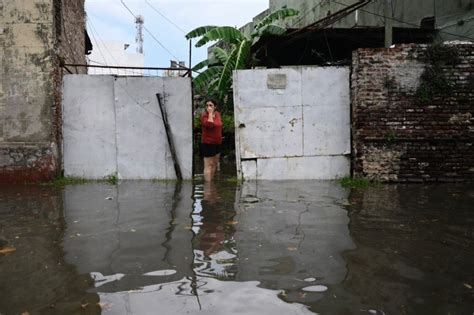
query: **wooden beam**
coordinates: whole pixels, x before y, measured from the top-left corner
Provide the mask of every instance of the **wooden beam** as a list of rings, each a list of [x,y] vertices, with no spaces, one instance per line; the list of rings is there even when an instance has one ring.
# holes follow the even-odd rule
[[[156,95],[157,97],[163,121],[170,150],[172,157],[177,179],[182,180],[183,179],[179,164],[177,158],[176,150],[175,149],[171,132],[167,117],[166,108],[164,108],[161,99],[161,95],[162,94],[158,93]]]

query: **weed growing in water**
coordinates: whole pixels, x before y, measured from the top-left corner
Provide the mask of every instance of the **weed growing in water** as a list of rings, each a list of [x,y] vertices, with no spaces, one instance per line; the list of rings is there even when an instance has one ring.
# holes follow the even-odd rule
[[[63,187],[67,185],[72,185],[83,184],[89,182],[90,182],[90,180],[83,178],[79,177],[67,176],[65,177],[58,177],[48,182],[43,182],[38,185],[42,186]]]
[[[229,177],[225,179],[227,181],[225,182],[232,183],[241,183],[242,181],[242,179],[241,179],[236,176],[232,176],[230,177]]]
[[[339,183],[340,183],[342,187],[349,188],[362,188],[373,187],[379,185],[379,183],[374,181],[372,181],[364,177],[358,176],[354,176],[356,177],[346,177],[339,179]]]
[[[113,173],[104,177],[104,180],[111,185],[117,185],[118,181],[118,178],[117,173]]]

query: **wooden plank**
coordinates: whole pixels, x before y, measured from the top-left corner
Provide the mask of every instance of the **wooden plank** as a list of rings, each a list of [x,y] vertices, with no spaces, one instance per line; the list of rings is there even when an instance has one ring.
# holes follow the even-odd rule
[[[162,94],[158,93],[156,95],[157,97],[165,129],[167,138],[169,144],[170,150],[172,157],[177,179],[182,180],[183,179],[179,164],[177,158],[177,156],[172,137],[170,127],[168,122],[166,110],[163,106],[161,99],[161,95]]]

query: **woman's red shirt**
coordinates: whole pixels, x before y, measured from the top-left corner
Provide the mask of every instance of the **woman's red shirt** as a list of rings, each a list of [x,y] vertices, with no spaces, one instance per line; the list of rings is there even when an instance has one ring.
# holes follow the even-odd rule
[[[221,117],[219,112],[215,112],[214,118],[214,122],[208,122],[208,112],[204,111],[200,116],[202,130],[201,137],[201,142],[207,144],[222,144],[222,124]]]

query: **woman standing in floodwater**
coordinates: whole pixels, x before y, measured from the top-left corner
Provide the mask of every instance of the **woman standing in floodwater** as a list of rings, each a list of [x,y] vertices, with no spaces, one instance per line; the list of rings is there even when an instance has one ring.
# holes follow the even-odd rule
[[[208,99],[205,104],[205,110],[201,115],[200,119],[202,128],[200,153],[204,160],[204,181],[211,181],[215,174],[220,156],[220,148],[222,141],[222,123],[220,114],[217,110],[217,103],[213,100]]]

